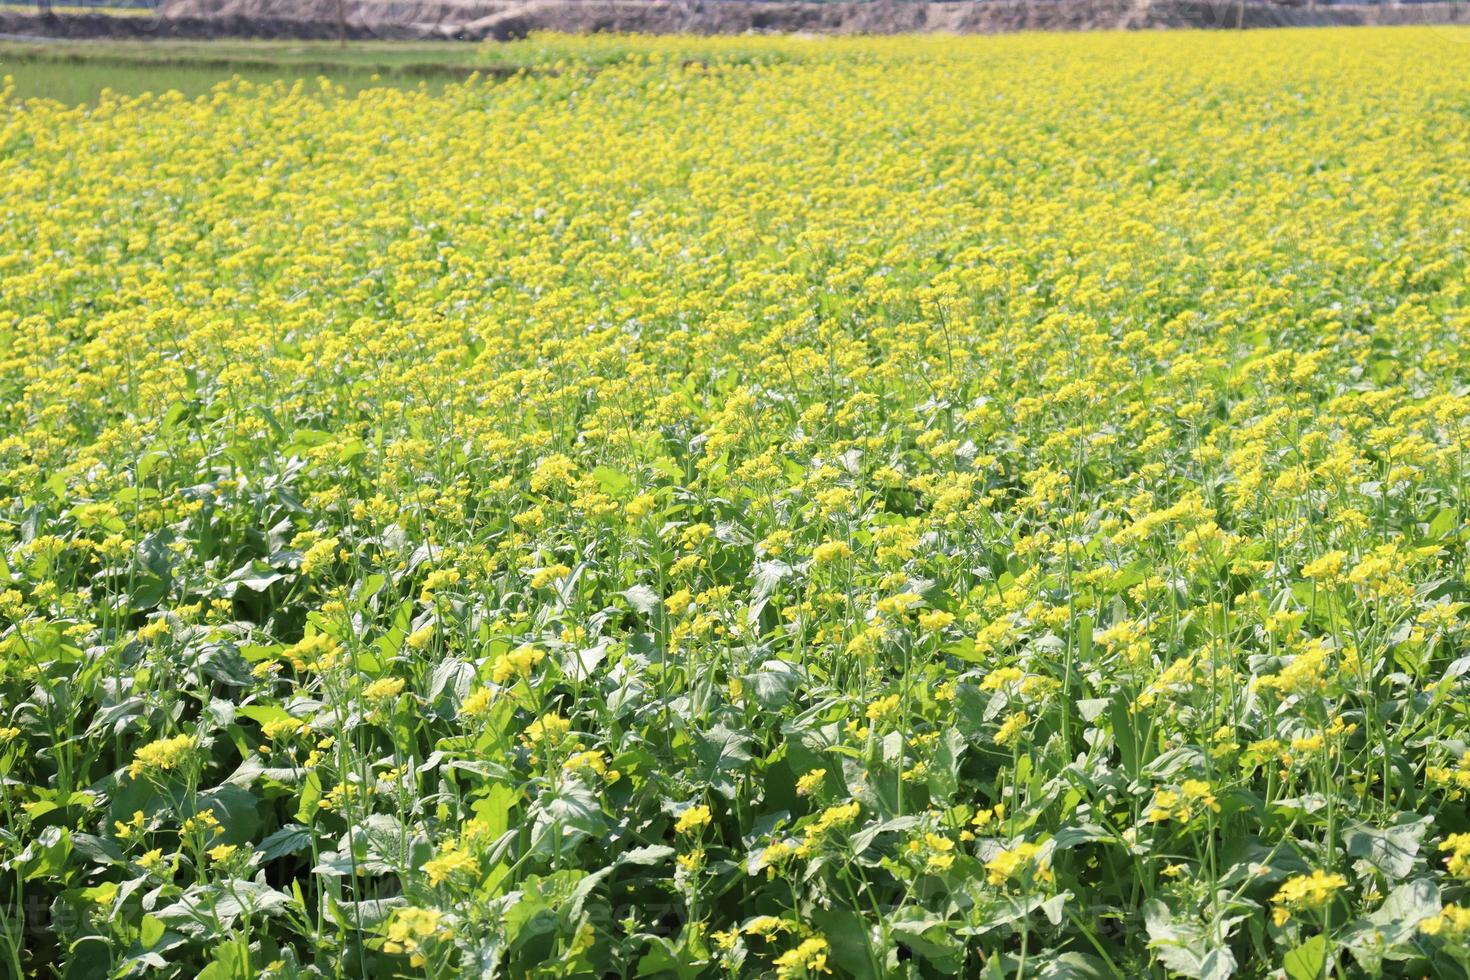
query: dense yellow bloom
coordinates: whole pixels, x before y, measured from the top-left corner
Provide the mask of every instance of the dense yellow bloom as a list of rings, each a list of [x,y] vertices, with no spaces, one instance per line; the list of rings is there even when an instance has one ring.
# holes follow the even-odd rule
[[[262,725],[262,733],[266,739],[274,741],[280,739],[287,738],[300,732],[306,727],[304,722],[294,717],[287,717],[273,720]]]
[[[426,577],[420,593],[420,600],[426,602],[430,601],[435,593],[440,590],[458,584],[462,579],[462,573],[457,569],[448,568],[432,570]]]
[[[377,680],[368,685],[363,691],[363,698],[369,701],[387,702],[397,697],[404,689],[406,683],[403,678],[395,678],[385,677]]]
[[[832,972],[828,967],[828,956],[830,947],[827,941],[820,937],[813,937],[803,941],[799,945],[776,958],[777,976],[783,980],[790,978],[809,977],[819,974]]]
[[[1450,942],[1460,942],[1470,937],[1470,907],[1450,905],[1443,908],[1439,914],[1425,918],[1418,923],[1418,930],[1424,934],[1438,937]]]
[[[943,610],[931,610],[921,614],[918,618],[919,624],[925,631],[934,632],[939,632],[954,622],[955,618],[953,614]]]
[[[166,635],[170,629],[170,624],[166,618],[161,617],[141,627],[136,631],[137,638],[141,641],[147,642]]]
[[[870,721],[879,721],[893,714],[899,705],[900,697],[897,693],[876,699],[868,705],[865,711],[866,718]]]
[[[1448,836],[1439,846],[1439,850],[1449,853],[1446,861],[1450,873],[1460,877],[1470,878],[1470,833],[1459,833]]]
[[[812,555],[813,561],[819,564],[826,564],[852,556],[852,549],[846,542],[838,541],[822,543],[814,549]]]
[[[1000,851],[985,863],[988,883],[995,887],[1003,886],[1013,879],[1020,880],[1031,878],[1040,881],[1049,881],[1052,876],[1048,863],[1042,855],[1042,846],[1023,841]]]
[[[1181,785],[1181,791],[1186,798],[1199,804],[1215,812],[1219,812],[1220,807],[1213,793],[1210,785],[1207,781],[1194,779],[1184,781]]]
[[[769,915],[759,915],[747,922],[742,931],[747,935],[770,938],[783,932],[790,932],[794,927],[792,923],[778,917]]]
[[[825,778],[827,770],[823,767],[806,773],[797,780],[796,787],[798,796],[807,796],[817,789]]]
[[[1025,711],[1011,713],[1003,720],[994,737],[996,742],[1002,746],[1013,747],[1018,743],[1031,719]]]
[[[1339,580],[1347,560],[1347,555],[1341,551],[1330,551],[1302,566],[1302,574],[1304,578],[1319,581],[1326,585],[1330,585]]]
[[[617,782],[622,776],[618,771],[610,768],[603,753],[595,750],[588,750],[574,753],[565,760],[562,767],[565,771],[582,775],[586,779],[601,779],[611,783]]]
[[[204,810],[186,819],[182,826],[183,835],[199,834],[209,838],[221,833],[221,825],[213,810]]]
[[[181,735],[159,740],[145,745],[138,749],[129,768],[129,775],[135,779],[146,772],[169,772],[186,765],[198,744],[198,740],[194,735]]]
[[[414,966],[422,966],[424,961],[419,951],[423,943],[431,938],[448,938],[449,930],[442,925],[443,915],[439,910],[411,906],[396,909],[388,924],[385,935],[384,951],[392,954],[408,953]]]
[[[1278,925],[1283,923],[1295,912],[1320,909],[1328,903],[1338,891],[1348,886],[1346,878],[1339,874],[1329,874],[1319,869],[1308,875],[1297,875],[1284,882],[1273,897],[1273,917]]]
[[[1323,690],[1328,686],[1328,649],[1320,641],[1313,641],[1282,670],[1277,674],[1260,678],[1258,682],[1260,687],[1279,691],[1283,694],[1307,694]]]
[[[991,671],[985,675],[979,686],[983,690],[999,690],[1008,685],[1021,682],[1025,675],[1023,670],[1013,667],[1008,667]]]
[[[858,817],[861,811],[860,804],[855,800],[848,803],[829,806],[820,813],[815,821],[806,828],[803,842],[795,849],[798,856],[805,857],[811,854],[820,840],[830,833],[849,827]]]
[[[657,504],[656,498],[649,494],[640,494],[625,505],[625,513],[632,518],[640,518],[651,512]]]
[[[494,688],[480,687],[468,694],[460,704],[459,711],[460,716],[473,720],[484,717],[489,711],[495,700],[496,695]]]
[[[690,834],[707,826],[711,823],[711,812],[709,806],[697,805],[686,809],[677,819],[675,825],[675,832],[682,834]]]
[[[570,721],[562,716],[548,714],[538,718],[529,724],[522,735],[524,740],[530,747],[553,747],[559,744],[570,730]]]
[[[310,670],[327,671],[341,662],[343,652],[340,645],[325,633],[315,633],[288,647],[283,654],[297,670]]]
[[[1458,799],[1465,791],[1470,790],[1470,750],[1467,750],[1453,766],[1427,766],[1425,776],[1427,785],[1447,788],[1451,791],[1450,799]]]
[[[1006,808],[1002,802],[991,807],[979,807],[971,821],[972,825],[977,828],[983,829],[1004,819]]]
[[[328,538],[311,545],[301,558],[301,569],[303,574],[311,574],[327,566],[336,558],[341,543],[335,538]]]
[[[492,666],[491,677],[495,684],[505,684],[514,677],[525,678],[529,677],[532,671],[546,656],[545,651],[529,644],[523,644],[498,657]]]
[[[1209,783],[1203,780],[1191,779],[1181,783],[1178,791],[1162,789],[1155,792],[1153,802],[1147,814],[1148,821],[1155,823],[1172,820],[1187,824],[1201,809],[1219,813],[1220,807]]]
[[[533,589],[539,589],[564,579],[572,573],[570,567],[563,565],[554,565],[539,570],[530,578],[530,584]]]
[[[437,886],[459,873],[473,874],[479,869],[478,861],[474,855],[457,846],[451,845],[441,850],[439,854],[424,863],[423,868],[431,886]]]
[[[924,872],[933,874],[948,870],[955,861],[955,842],[949,838],[931,831],[911,840],[907,846],[907,852],[912,856],[922,858]]]

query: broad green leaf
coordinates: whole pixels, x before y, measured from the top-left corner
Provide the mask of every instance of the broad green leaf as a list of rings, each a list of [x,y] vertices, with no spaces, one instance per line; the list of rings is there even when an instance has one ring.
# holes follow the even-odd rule
[[[1319,933],[1287,953],[1283,962],[1283,968],[1289,980],[1321,980],[1324,976],[1327,968],[1329,947],[1327,937]]]

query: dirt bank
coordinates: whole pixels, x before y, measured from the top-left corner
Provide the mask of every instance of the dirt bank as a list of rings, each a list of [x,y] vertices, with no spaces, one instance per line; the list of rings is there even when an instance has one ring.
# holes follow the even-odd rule
[[[1449,3],[1308,6],[1231,0],[989,0],[962,3],[874,2],[855,3],[747,2],[731,0],[341,0],[288,0],[167,0],[157,18],[0,13],[0,34],[70,37],[181,37],[334,38],[342,31],[353,39],[509,39],[537,30],[588,32],[701,33],[791,32],[887,34],[909,32],[994,33],[1021,30],[1204,28],[1436,23],[1470,23],[1465,6]]]
[[[134,16],[111,16],[103,14],[66,14],[43,17],[30,13],[0,12],[0,39],[20,40],[33,39],[183,39],[246,38],[308,40],[315,39],[337,39],[340,35],[338,25],[294,18],[250,18],[235,16],[158,18]],[[429,36],[413,29],[390,25],[346,24],[346,36],[355,40],[415,40]]]

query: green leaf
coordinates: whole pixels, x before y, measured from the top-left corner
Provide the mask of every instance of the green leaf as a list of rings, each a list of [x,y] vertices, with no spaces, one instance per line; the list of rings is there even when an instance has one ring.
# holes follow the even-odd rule
[[[1344,843],[1348,854],[1362,860],[1385,875],[1392,882],[1400,881],[1413,872],[1422,841],[1431,823],[1431,817],[1420,817],[1416,814],[1399,814],[1394,825],[1380,830],[1361,822],[1352,826],[1345,832]]]
[[[620,855],[615,861],[616,865],[654,866],[665,862],[676,855],[675,849],[666,845],[647,845],[630,850]]]
[[[774,712],[788,704],[801,684],[802,674],[792,665],[782,660],[768,660],[761,665],[761,671],[745,675],[741,678],[751,698],[764,710]]]
[[[214,959],[198,975],[198,980],[246,980],[251,974],[249,950],[237,941],[222,944],[216,948]]]
[[[239,707],[236,711],[237,714],[256,722],[263,727],[269,723],[287,720],[292,717],[285,708],[275,705],[253,704]]]
[[[751,602],[757,603],[772,596],[783,580],[793,574],[793,569],[789,564],[776,560],[758,561],[754,567],[754,587]]]
[[[879,835],[884,833],[906,831],[920,824],[919,818],[913,815],[906,815],[872,823],[856,833],[850,839],[849,846],[854,856],[861,856],[872,844]]]
[[[584,838],[603,834],[608,824],[596,795],[577,781],[566,781],[554,790],[544,791],[532,807],[532,849],[539,855],[568,852]]]
[[[341,444],[336,462],[345,464],[367,453],[367,446],[359,439],[351,439]]]
[[[889,928],[892,935],[916,956],[925,960],[940,974],[954,974],[959,972],[965,953],[964,946],[945,919],[912,906],[889,917]]]
[[[69,830],[57,827],[47,827],[22,851],[16,860],[25,881],[61,876],[65,870],[72,850]]]
[[[733,798],[735,794],[735,782],[730,778],[730,774],[744,769],[752,758],[747,737],[720,724],[707,733],[695,736],[695,753],[700,765],[692,775],[696,781],[729,798]]]
[[[1124,772],[1132,779],[1137,779],[1154,754],[1147,731],[1141,731],[1140,726],[1146,729],[1153,725],[1146,715],[1135,714],[1132,710],[1132,701],[1130,697],[1120,694],[1114,697],[1108,715],[1112,728],[1113,740],[1118,751]]]
[[[679,980],[693,980],[708,975],[707,960],[693,956],[690,952],[677,946],[662,936],[652,938],[648,951],[638,962],[636,977],[673,977]]]
[[[598,466],[591,471],[591,475],[598,483],[602,491],[612,497],[621,499],[632,485],[632,480],[626,475],[608,466]]]
[[[234,597],[241,588],[258,593],[266,591],[274,583],[284,580],[286,576],[260,561],[253,561],[233,571],[219,586],[219,593],[225,597]]]
[[[320,807],[320,803],[323,797],[323,789],[320,778],[316,771],[309,772],[302,789],[295,818],[310,825]]]
[[[875,970],[866,924],[863,916],[849,910],[840,908],[829,909],[813,908],[810,914],[813,923],[830,945],[830,961],[859,980],[877,980],[878,974]]]
[[[252,844],[260,826],[260,801],[254,794],[239,786],[227,783],[198,795],[196,813],[211,809],[221,825],[221,836],[215,843]]]
[[[488,788],[473,806],[476,817],[487,824],[487,837],[498,838],[509,828],[511,813],[519,796],[518,791],[511,786],[496,782]]]
[[[647,585],[638,584],[627,589],[621,593],[635,610],[644,614],[652,614],[658,609],[661,603],[657,594]]]
[[[1145,926],[1149,939],[1148,946],[1168,969],[1186,977],[1201,978],[1205,959],[1210,951],[1204,937],[1202,925],[1186,916],[1176,916],[1173,910],[1162,900],[1152,899],[1144,905]]]
[[[940,652],[969,663],[983,663],[989,660],[989,655],[977,649],[973,638],[965,637],[944,646]]]
[[[685,475],[683,470],[673,458],[666,456],[661,456],[654,459],[650,465],[654,472],[674,481],[681,481]]]
[[[1118,837],[1099,825],[1092,823],[1086,823],[1081,825],[1067,826],[1059,829],[1053,837],[1054,849],[1059,850],[1066,850],[1086,843],[1103,841],[1116,842]]]
[[[937,742],[928,772],[928,788],[935,801],[947,805],[959,791],[959,769],[961,758],[967,746],[964,737],[956,728],[948,728]]]
[[[1286,954],[1283,963],[1283,967],[1289,980],[1322,980],[1327,965],[1328,945],[1326,935],[1318,934]]]
[[[1237,965],[1234,955],[1229,946],[1219,946],[1209,950],[1200,962],[1200,980],[1226,980],[1235,972]]]
[[[1039,980],[1111,980],[1119,975],[1114,970],[1110,970],[1105,962],[1094,956],[1073,951],[1053,953],[1043,951],[1028,961],[1028,976],[1033,974]],[[996,962],[1000,957],[993,957],[990,962]]]
[[[70,948],[65,971],[62,975],[62,980],[94,980],[111,974],[111,957],[107,944],[99,935],[88,935],[78,939]]]
[[[289,824],[267,836],[255,848],[261,862],[267,862],[309,849],[312,838],[311,831],[306,827],[296,824]]]
[[[140,945],[145,949],[151,949],[161,940],[166,930],[164,923],[151,914],[144,914],[140,924]]]
[[[428,696],[430,707],[438,714],[447,717],[456,713],[459,705],[469,693],[476,680],[476,670],[473,665],[449,656],[436,666],[431,675]]]
[[[1378,910],[1368,916],[1368,920],[1376,925],[1411,929],[1424,919],[1437,915],[1441,911],[1442,902],[1438,887],[1432,880],[1418,879],[1401,885],[1393,890]]]
[[[983,732],[987,706],[990,700],[989,695],[979,689],[976,685],[969,683],[958,683],[955,689],[955,723],[961,732],[969,736],[976,736]]]
[[[322,430],[306,428],[296,428],[291,435],[291,441],[284,451],[288,453],[324,445],[334,438],[332,433]]]
[[[1456,528],[1457,516],[1455,508],[1445,507],[1438,511],[1428,525],[1427,536],[1429,540],[1436,541],[1443,538]]]

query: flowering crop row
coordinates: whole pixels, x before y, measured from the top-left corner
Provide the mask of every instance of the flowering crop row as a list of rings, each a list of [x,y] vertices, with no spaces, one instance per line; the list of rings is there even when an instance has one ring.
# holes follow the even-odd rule
[[[1470,35],[1427,29],[861,40],[531,39],[540,70],[433,92],[225,83],[207,98],[105,96],[91,108],[0,97],[0,973],[74,977],[783,977],[1466,976],[1470,931],[1470,671],[1465,428],[1470,424]]]

